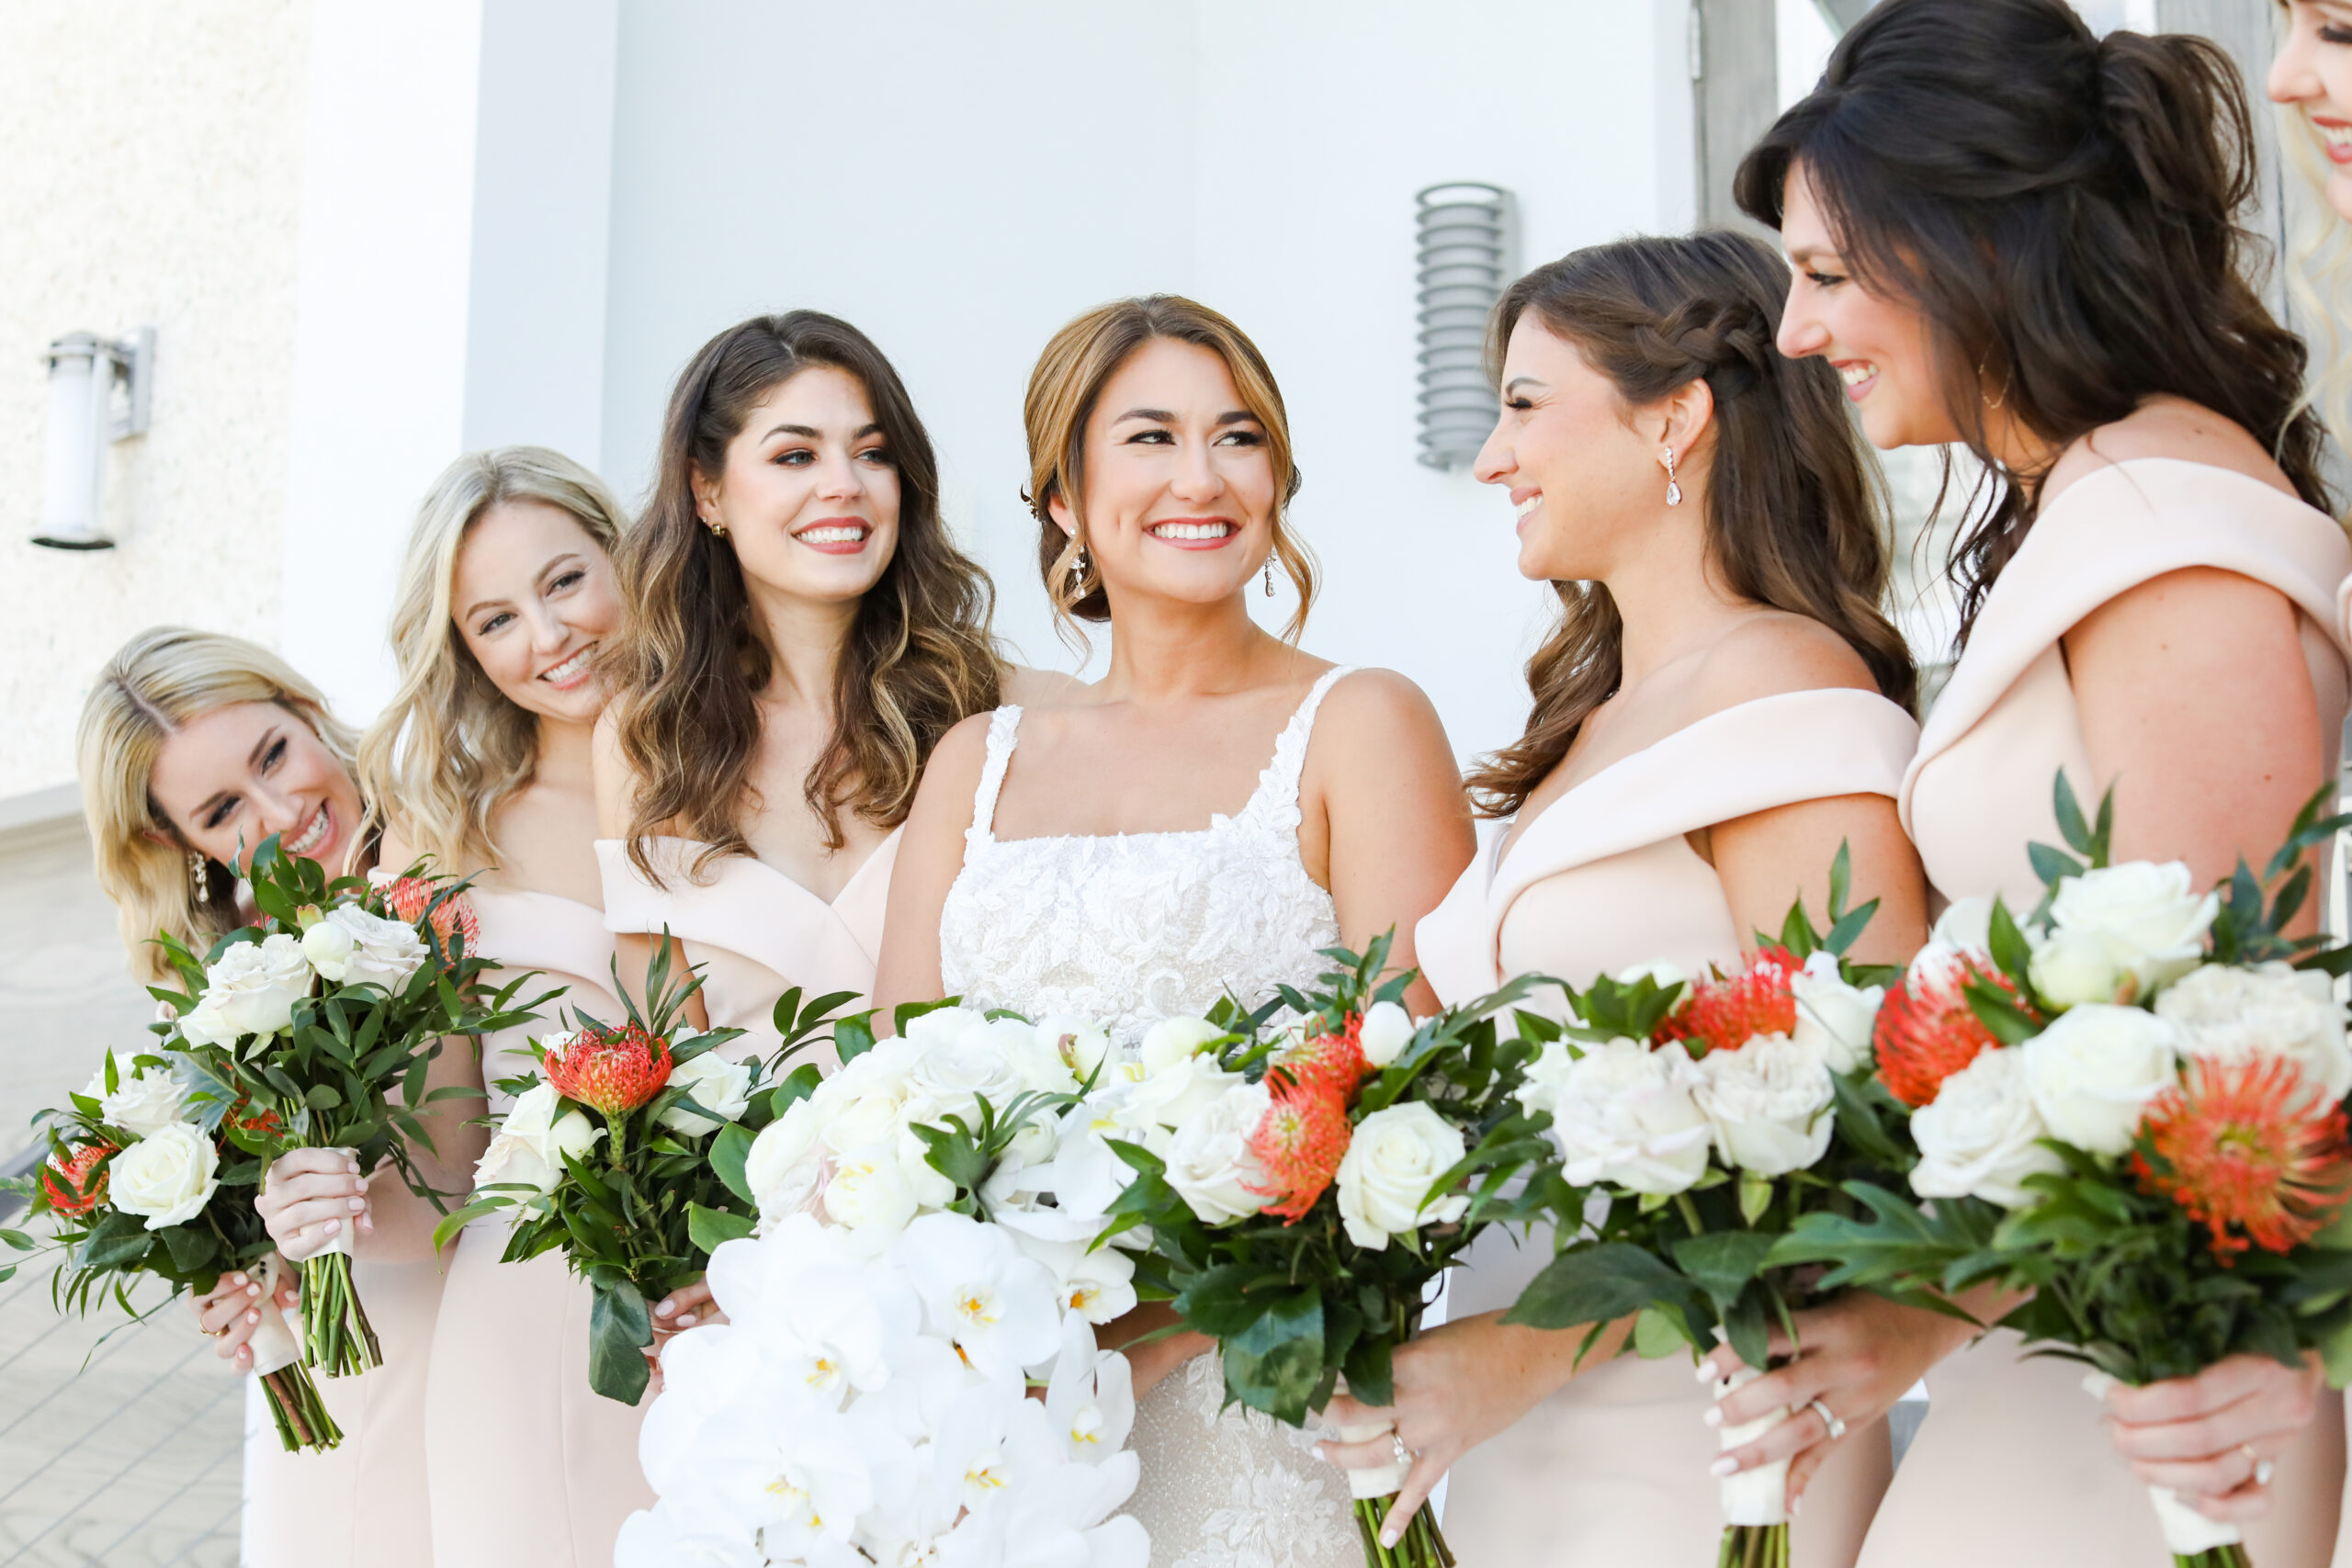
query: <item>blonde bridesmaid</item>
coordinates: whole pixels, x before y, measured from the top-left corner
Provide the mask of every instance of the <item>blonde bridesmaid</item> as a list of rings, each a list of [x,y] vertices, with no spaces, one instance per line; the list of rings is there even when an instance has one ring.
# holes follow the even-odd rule
[[[168,978],[152,938],[166,931],[198,951],[255,918],[239,880],[252,851],[269,837],[339,875],[367,869],[375,859],[352,766],[353,733],[332,716],[320,691],[270,651],[239,638],[166,626],[134,636],[107,663],[85,702],[77,735],[79,771],[100,886],[116,904],[134,974],[150,982]],[[424,1399],[442,1280],[416,1236],[379,1233],[363,1197],[372,1178],[339,1168],[304,1179],[319,1188],[309,1237],[295,1236],[303,1217],[277,1181],[262,1205],[287,1258],[305,1257],[348,1221],[359,1230],[353,1276],[383,1347],[384,1365],[361,1376],[319,1380],[322,1394],[345,1439],[329,1453],[287,1453],[249,1392],[242,1557],[253,1568],[422,1568],[433,1560],[426,1495]],[[266,1313],[293,1310],[293,1293],[265,1301],[259,1280],[237,1274],[196,1303],[201,1326],[240,1371],[252,1370],[248,1337]]]
[[[994,592],[984,572],[958,549],[939,515],[937,459],[906,389],[882,353],[853,325],[810,310],[742,321],[707,343],[683,373],[670,400],[653,497],[618,556],[626,615],[607,657],[614,698],[596,731],[595,773],[605,923],[616,935],[624,980],[639,987],[662,932],[706,978],[688,1011],[696,1024],[746,1029],[735,1055],[763,1055],[779,1043],[770,1015],[780,992],[797,985],[806,996],[870,990],[899,833],[932,747],[960,718],[994,707],[1007,691],[1050,695],[1057,682],[1003,666],[989,626]],[[660,1327],[691,1326],[707,1294],[695,1285],[655,1307]]]
[[[2335,595],[2352,561],[2319,472],[2320,423],[2301,404],[2305,354],[2244,281],[2245,241],[2232,216],[2250,180],[2247,107],[2233,65],[2214,46],[2188,35],[2096,37],[2058,0],[1888,0],[1845,37],[1817,90],[1789,111],[1744,164],[1737,189],[1748,212],[1779,228],[1797,272],[1780,340],[1785,352],[1837,367],[1875,445],[1964,443],[1988,471],[1951,566],[1962,609],[1962,652],[1903,784],[1903,818],[1939,895],[2037,902],[2027,842],[2058,842],[2051,781],[2062,767],[2086,801],[2115,791],[2118,859],[2185,860],[2200,884],[2269,855],[2299,807],[2334,775],[2348,684]],[[2194,1378],[2089,1398],[2073,1363],[2020,1358],[2017,1342],[1884,1304],[1871,1321],[1807,1356],[1735,1397],[1749,1406],[1829,1387],[1840,1415],[1876,1415],[1928,1366],[1929,1414],[1871,1531],[1865,1564],[1920,1568],[2023,1560],[2132,1568],[2165,1556],[2145,1484],[2172,1486],[2213,1517],[2245,1522],[2250,1555],[2268,1568],[2323,1564],[2335,1537],[2344,1464],[2340,1404],[2310,1369],[2238,1356]],[[1815,1441],[1819,1425],[1801,1415],[1782,1441]]]
[[[564,988],[537,1026],[511,1029],[462,1054],[494,1113],[513,1103],[497,1082],[532,1070],[527,1037],[560,1029],[559,1008],[615,1019],[621,1012],[608,987],[614,944],[603,923],[590,757],[592,728],[604,702],[595,661],[621,615],[611,555],[622,531],[622,510],[588,469],[547,448],[517,446],[465,455],[446,470],[424,497],[402,565],[391,627],[400,685],[358,751],[363,789],[388,820],[381,859],[392,867],[426,858],[436,870],[469,877],[479,951],[501,962],[483,982],[499,986],[531,971],[523,997]],[[508,1226],[491,1220],[468,1226],[450,1252],[424,1405],[435,1560],[439,1568],[604,1568],[623,1518],[652,1500],[635,1460],[639,1410],[594,1394],[587,1383],[590,1292],[554,1252],[522,1264],[501,1264]]]
[[[1787,272],[1759,242],[1716,232],[1598,245],[1537,269],[1507,290],[1491,330],[1504,410],[1476,469],[1514,505],[1521,574],[1555,584],[1562,618],[1527,669],[1534,706],[1525,734],[1470,775],[1482,811],[1508,824],[1417,930],[1421,964],[1442,1000],[1462,1003],[1529,969],[1577,980],[1664,959],[1694,973],[1736,967],[1757,930],[1774,930],[1800,895],[1818,913],[1839,845],[1849,848],[1857,897],[1883,900],[1857,955],[1877,962],[1905,957],[1925,936],[1925,886],[1893,800],[1916,739],[1912,663],[1880,606],[1889,569],[1878,484],[1825,367],[1784,362],[1771,347]],[[1672,1563],[1711,1562],[1722,1529],[1709,1400],[1686,1355],[1647,1361],[1624,1354],[1621,1324],[1577,1366],[1582,1334],[1504,1326],[1497,1320],[1551,1255],[1548,1233],[1519,1247],[1499,1231],[1483,1238],[1450,1287],[1449,1322],[1397,1353],[1397,1408],[1385,1414],[1419,1458],[1399,1506],[1406,1508],[1451,1466],[1445,1529],[1465,1562]],[[1849,1565],[1890,1467],[1885,1427],[1861,1415],[1809,1489],[1792,1537],[1797,1563]],[[1379,1442],[1326,1450],[1339,1462],[1373,1463]]]
[[[2288,27],[2267,78],[2268,96],[2281,107],[2281,145],[2301,198],[2288,201],[2294,229],[2294,266],[2287,276],[2298,308],[2296,320],[2317,346],[2321,382],[2315,399],[2338,442],[2352,450],[2352,0],[2279,0]]]

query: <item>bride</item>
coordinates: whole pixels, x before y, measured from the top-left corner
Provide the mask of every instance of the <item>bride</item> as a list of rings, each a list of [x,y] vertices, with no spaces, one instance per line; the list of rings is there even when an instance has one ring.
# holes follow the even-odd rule
[[[1043,576],[1059,615],[1111,624],[1109,673],[1067,705],[1030,713],[1011,705],[953,728],[936,749],[908,823],[893,880],[875,997],[884,1007],[957,994],[975,1006],[1094,1017],[1130,1052],[1156,1018],[1204,1012],[1227,991],[1250,1001],[1317,970],[1317,949],[1397,931],[1393,963],[1411,965],[1410,932],[1472,857],[1473,834],[1447,740],[1427,698],[1396,673],[1336,667],[1254,626],[1245,595],[1280,566],[1298,595],[1287,634],[1295,638],[1314,592],[1311,564],[1282,517],[1298,482],[1280,391],[1255,344],[1217,312],[1181,298],[1158,296],[1113,303],[1080,316],[1052,339],[1032,376],[1024,409]],[[1361,1554],[1341,1476],[1311,1458],[1312,1437],[1223,1404],[1222,1372],[1206,1338],[1183,1333],[1134,1352],[1143,1479],[1133,1504],[1163,1568],[1352,1568]],[[1109,1328],[1105,1342],[1125,1342],[1167,1324],[1167,1308],[1146,1306]],[[1408,1001],[1426,1013],[1435,999],[1418,980]]]

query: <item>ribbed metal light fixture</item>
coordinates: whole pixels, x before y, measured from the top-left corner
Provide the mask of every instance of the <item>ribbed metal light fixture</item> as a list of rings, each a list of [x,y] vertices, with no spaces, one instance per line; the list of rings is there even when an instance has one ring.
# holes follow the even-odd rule
[[[1494,425],[1498,407],[1482,363],[1487,320],[1500,293],[1514,275],[1515,212],[1510,191],[1481,182],[1457,182],[1430,186],[1417,193],[1419,463],[1445,470],[1472,461]]]

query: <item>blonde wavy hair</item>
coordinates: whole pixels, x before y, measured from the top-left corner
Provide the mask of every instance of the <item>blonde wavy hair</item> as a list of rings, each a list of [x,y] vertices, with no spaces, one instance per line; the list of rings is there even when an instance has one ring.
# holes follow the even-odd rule
[[[608,556],[618,549],[627,513],[599,478],[577,462],[547,447],[516,446],[464,454],[435,479],[420,507],[401,568],[390,634],[399,672],[395,694],[358,744],[358,782],[374,822],[391,810],[413,852],[447,873],[472,873],[497,864],[490,827],[502,805],[532,779],[537,755],[537,717],[505,696],[481,670],[453,619],[454,576],[460,550],[472,525],[494,506],[528,500],[552,505],[571,516]]]
[[[1295,643],[1316,594],[1316,564],[1310,550],[1285,527],[1285,512],[1300,488],[1284,404],[1270,367],[1252,340],[1222,313],[1182,296],[1155,295],[1112,301],[1079,316],[1054,335],[1033,369],[1023,406],[1031,478],[1021,496],[1039,523],[1039,571],[1060,627],[1086,641],[1075,621],[1104,622],[1110,618],[1109,603],[1092,561],[1076,572],[1085,543],[1083,447],[1087,425],[1108,381],[1133,355],[1153,340],[1171,339],[1206,349],[1223,360],[1244,408],[1263,426],[1278,498],[1272,522],[1272,552],[1296,592],[1296,605],[1282,635]],[[1077,525],[1068,535],[1050,516],[1049,503],[1064,498]]]
[[[2278,107],[2278,140],[2286,160],[2301,177],[2285,182],[2290,188],[2287,202],[2292,262],[2287,276],[2288,289],[2301,318],[2297,323],[2313,346],[2318,368],[2305,403],[2319,414],[2339,445],[2352,454],[2352,226],[2327,201],[2324,189],[2332,175],[2317,133],[2301,111],[2290,106]]]
[[[200,895],[190,866],[191,849],[150,792],[153,770],[165,741],[189,723],[220,708],[246,703],[272,703],[304,722],[347,770],[354,763],[355,734],[333,716],[320,690],[270,650],[242,638],[175,626],[155,626],[134,636],[107,663],[84,705],[76,735],[77,766],[99,886],[114,905],[135,974],[160,982],[169,972],[153,939],[165,932],[202,953],[215,939],[243,923],[232,869],[206,860]]]

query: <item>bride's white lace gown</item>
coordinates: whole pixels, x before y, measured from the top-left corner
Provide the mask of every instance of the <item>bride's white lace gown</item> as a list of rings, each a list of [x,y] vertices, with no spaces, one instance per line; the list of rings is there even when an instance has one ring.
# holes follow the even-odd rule
[[[963,866],[943,906],[939,959],[945,990],[977,1007],[1006,1007],[1033,1018],[1061,1012],[1102,1021],[1118,1048],[1132,1052],[1149,1023],[1168,1015],[1200,1015],[1227,992],[1253,1003],[1278,983],[1312,976],[1340,935],[1331,897],[1309,878],[1298,856],[1299,784],[1317,706],[1347,668],[1335,668],[1318,680],[1284,728],[1245,809],[1199,830],[999,840],[991,831],[995,807],[1017,739],[1022,710],[1008,705],[993,715]],[[1238,1405],[1224,1411],[1222,1367],[1213,1354],[1179,1368],[1141,1400],[1132,1444],[1141,1459],[1141,1481],[1129,1510],[1151,1535],[1153,1568],[1355,1568],[1362,1557],[1343,1477],[1309,1452],[1318,1433],[1289,1427]]]

